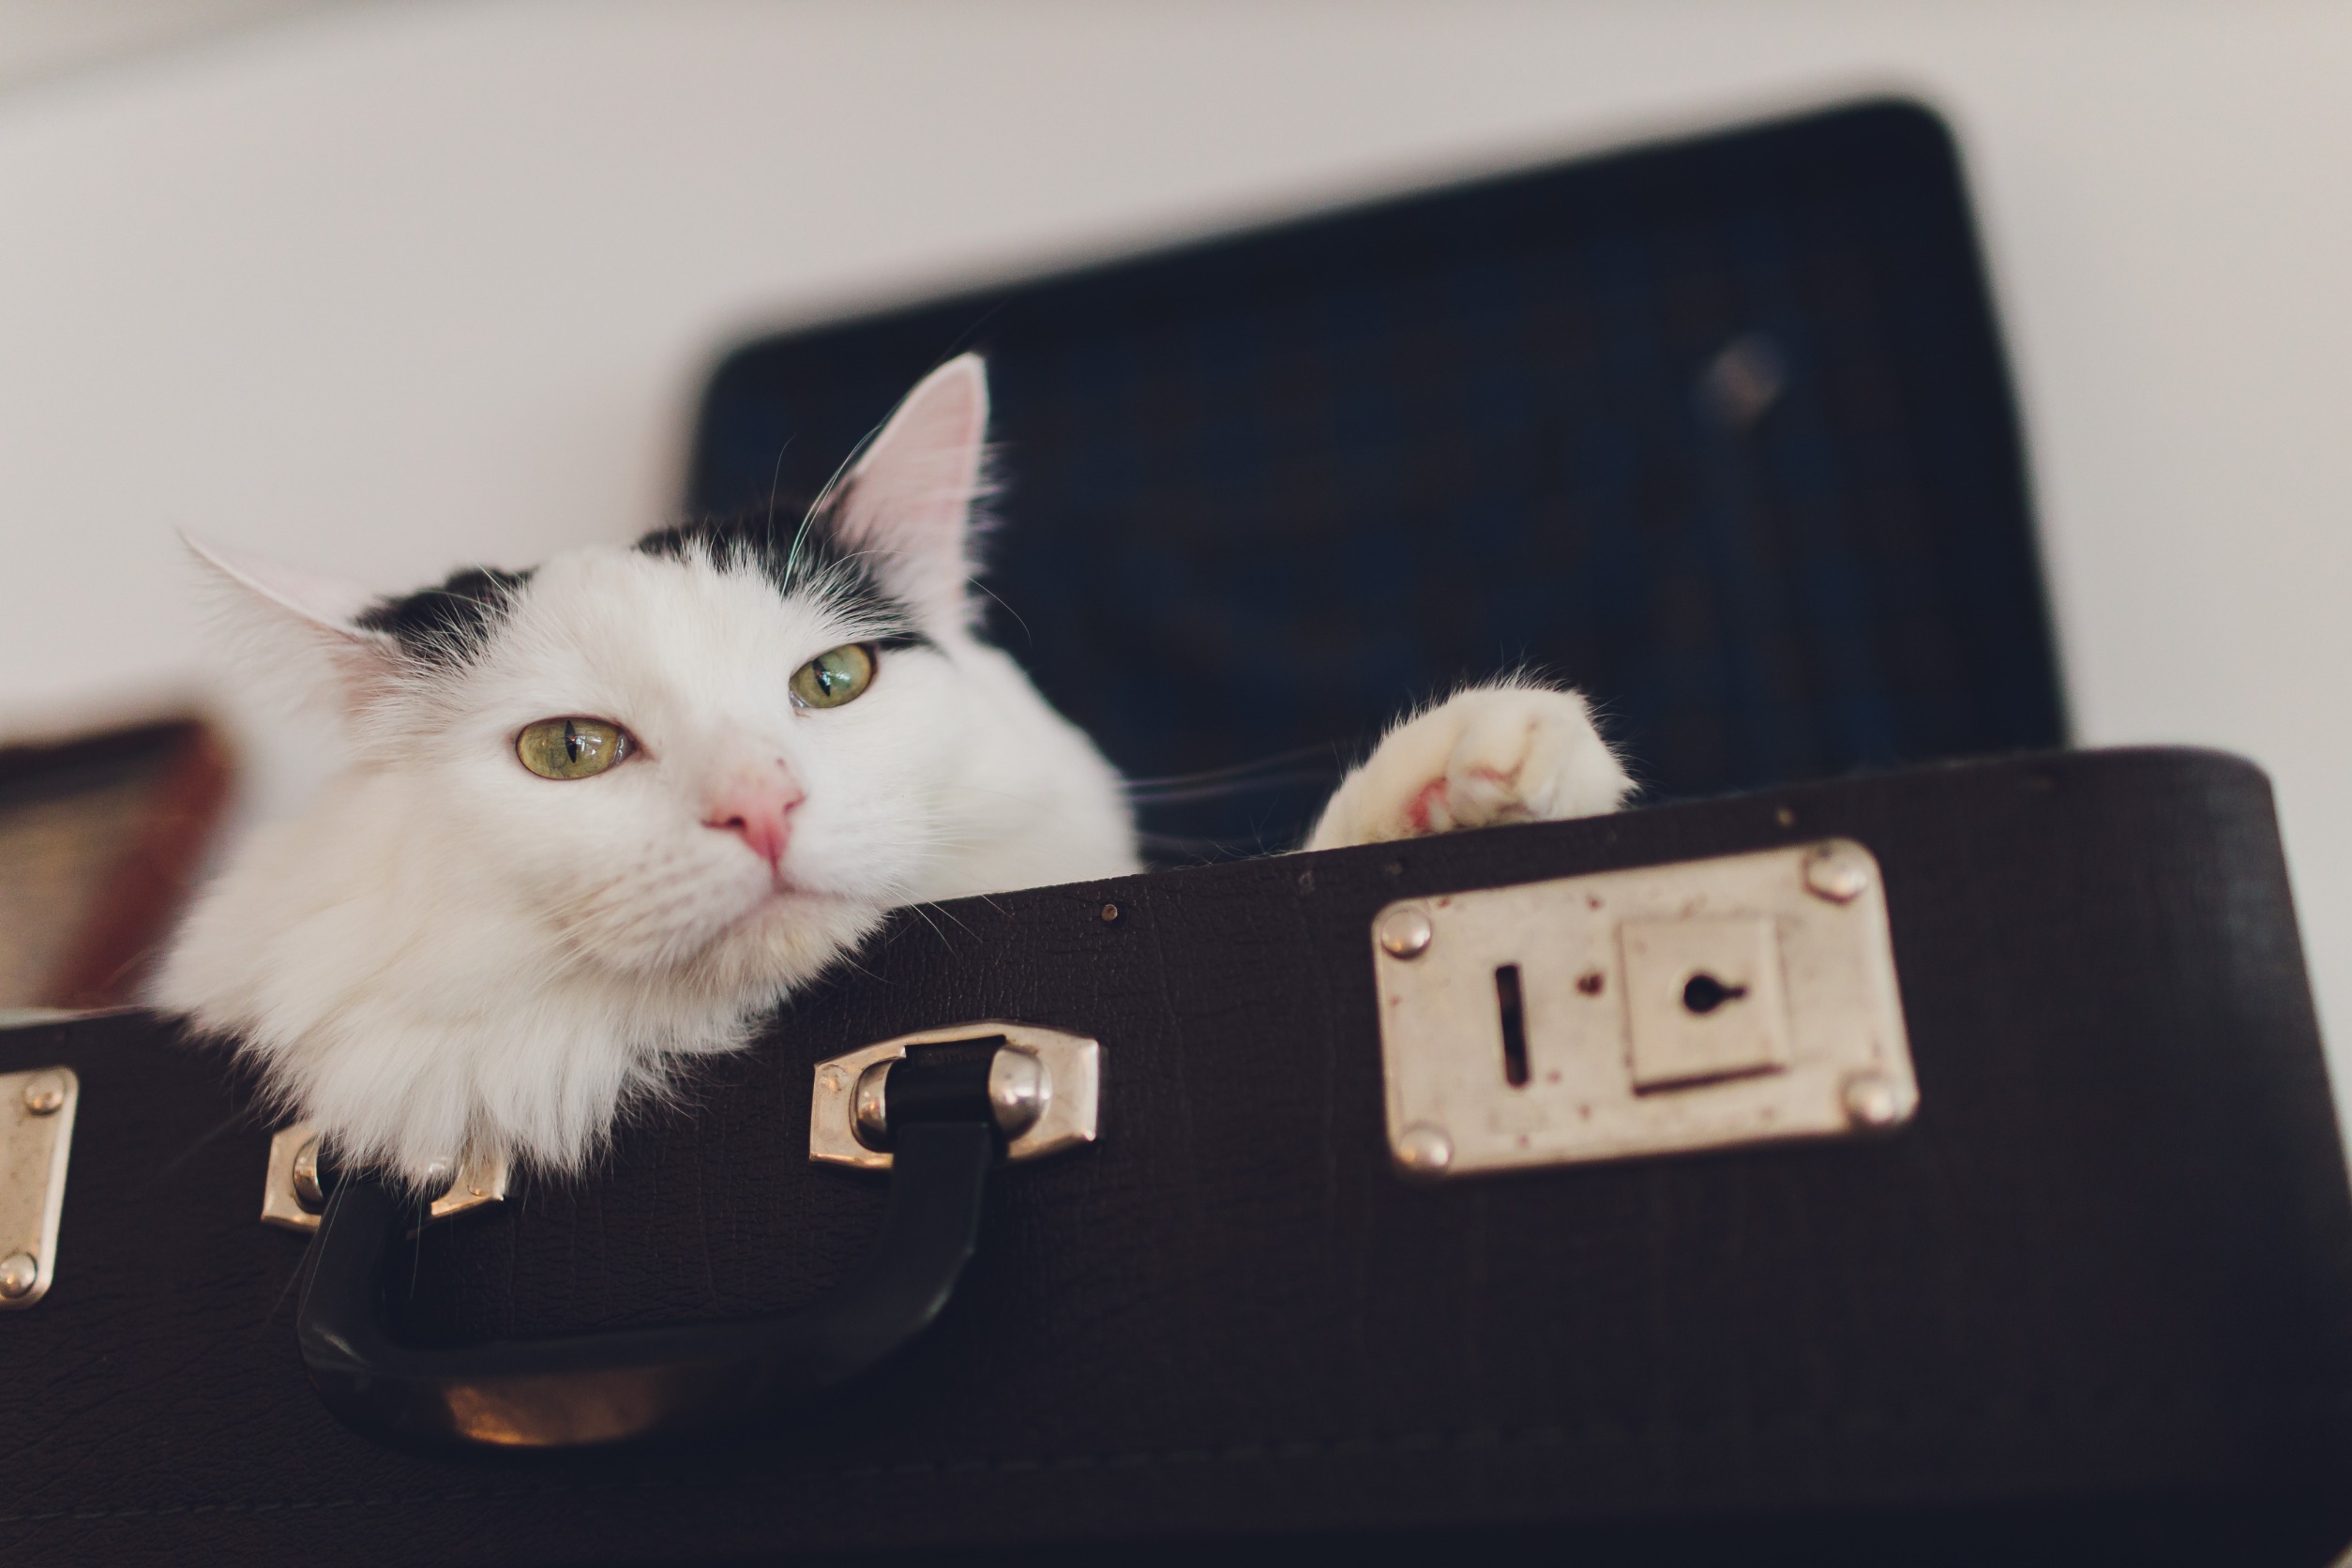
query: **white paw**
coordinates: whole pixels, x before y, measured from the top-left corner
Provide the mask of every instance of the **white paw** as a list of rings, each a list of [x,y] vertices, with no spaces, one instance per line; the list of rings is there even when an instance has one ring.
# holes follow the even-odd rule
[[[1384,841],[1516,822],[1549,821],[1614,811],[1632,789],[1630,778],[1593,725],[1586,701],[1576,691],[1507,684],[1469,689],[1393,729],[1367,761],[1342,781],[1305,846],[1310,851]]]

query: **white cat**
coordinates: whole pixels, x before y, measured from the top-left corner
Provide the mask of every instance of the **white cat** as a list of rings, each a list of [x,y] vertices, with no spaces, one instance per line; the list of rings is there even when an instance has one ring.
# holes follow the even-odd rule
[[[983,367],[967,354],[924,380],[807,521],[692,524],[624,547],[579,549],[525,574],[474,570],[397,601],[215,549],[197,551],[238,590],[240,629],[280,667],[310,672],[341,711],[349,764],[306,813],[256,833],[197,902],[158,973],[153,1000],[249,1052],[287,1110],[324,1126],[346,1158],[382,1163],[414,1181],[459,1151],[498,1149],[545,1169],[578,1168],[633,1095],[657,1090],[676,1058],[740,1046],[764,1011],[852,949],[897,905],[1136,871],[1134,829],[1120,778],[1082,733],[1049,709],[1011,659],[977,639],[971,546],[988,412]],[[1615,809],[1630,786],[1576,693],[1509,684],[1467,691],[1399,726],[1334,795],[1308,848]]]

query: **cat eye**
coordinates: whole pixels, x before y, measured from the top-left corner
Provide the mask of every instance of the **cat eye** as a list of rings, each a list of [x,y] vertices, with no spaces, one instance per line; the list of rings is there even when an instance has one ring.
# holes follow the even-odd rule
[[[849,644],[822,653],[795,671],[789,685],[798,703],[810,708],[837,708],[863,694],[871,683],[876,666],[873,651],[867,644]]]
[[[633,739],[619,726],[595,718],[565,717],[536,721],[522,730],[516,743],[517,755],[526,768],[541,777],[561,780],[585,778],[608,771],[636,748]]]

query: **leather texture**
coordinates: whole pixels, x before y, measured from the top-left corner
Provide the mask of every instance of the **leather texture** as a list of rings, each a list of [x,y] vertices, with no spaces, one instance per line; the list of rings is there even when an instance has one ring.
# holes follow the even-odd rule
[[[266,1134],[224,1061],[137,1013],[0,1033],[0,1071],[67,1062],[83,1077],[56,1287],[35,1310],[0,1316],[0,1515],[11,1561],[548,1563],[757,1560],[850,1551],[991,1547],[1038,1554],[1344,1536],[1420,1549],[1580,1546],[1584,1561],[1710,1560],[1784,1550],[1815,1561],[2082,1561],[2127,1545],[2134,1561],[2322,1563],[2352,1530],[2352,1209],[2267,783],[2250,764],[2209,752],[2137,751],[2020,758],[1383,847],[1245,862],[911,911],[836,979],[799,999],[748,1052],[706,1064],[677,1104],[641,1110],[590,1180],[524,1182],[504,1208],[426,1233],[399,1315],[411,1335],[443,1342],[716,1319],[794,1305],[837,1283],[873,1234],[881,1184],[806,1161],[808,1076],[817,1059],[915,1029],[1003,1018],[1094,1033],[1105,1046],[1101,1142],[996,1178],[976,1261],[935,1326],[846,1393],[690,1448],[512,1459],[393,1451],[339,1425],[304,1384],[290,1323],[303,1240],[255,1223]],[[1882,865],[1922,1106],[1899,1136],[1410,1185],[1386,1156],[1368,922],[1389,899],[1799,842],[1856,837]]]

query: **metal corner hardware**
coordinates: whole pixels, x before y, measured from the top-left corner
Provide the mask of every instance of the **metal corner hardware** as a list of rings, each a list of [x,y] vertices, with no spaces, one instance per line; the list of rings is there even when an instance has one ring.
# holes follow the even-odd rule
[[[79,1078],[70,1068],[58,1066],[0,1076],[0,1310],[28,1309],[45,1297],[54,1278],[64,1194],[79,1098]]]
[[[320,1179],[320,1135],[312,1123],[297,1123],[279,1130],[271,1139],[260,1219],[264,1223],[307,1234],[318,1230],[328,1197]],[[448,1184],[430,1204],[425,1218],[429,1224],[484,1206],[504,1201],[508,1190],[511,1164],[501,1154],[474,1154],[448,1178]],[[435,1165],[431,1175],[439,1177],[447,1162]]]
[[[1395,902],[1371,922],[1392,1158],[1404,1173],[1425,1179],[1890,1131],[1909,1120],[1919,1106],[1878,865],[1862,844],[1833,841]]]
[[[902,1035],[820,1062],[813,1073],[809,1153],[811,1161],[880,1170],[892,1168],[892,1154],[882,1143],[890,1066],[916,1047],[988,1041],[1001,1042],[987,1072],[986,1090],[1010,1162],[1024,1162],[1093,1141],[1097,1135],[1102,1048],[1093,1039],[1043,1027],[990,1020]]]

